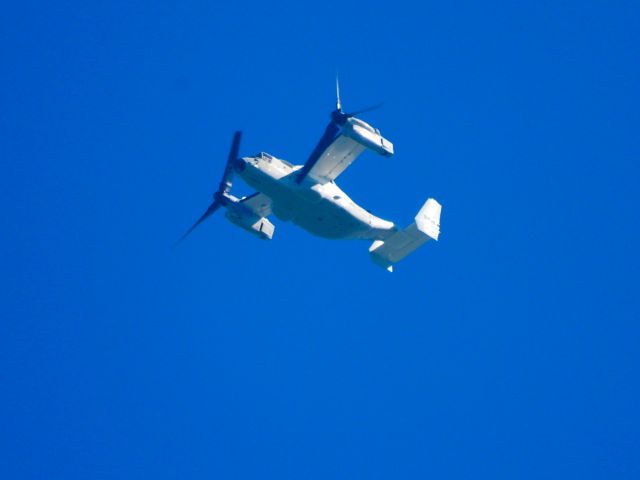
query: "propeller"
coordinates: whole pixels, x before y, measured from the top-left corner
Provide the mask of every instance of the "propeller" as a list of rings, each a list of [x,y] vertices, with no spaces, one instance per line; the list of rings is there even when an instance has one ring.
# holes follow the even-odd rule
[[[187,238],[192,231],[196,229],[199,225],[211,215],[222,206],[222,203],[216,200],[207,208],[207,209],[201,217],[187,230],[179,240],[174,243],[174,247],[178,246],[182,241]]]
[[[235,131],[222,179],[217,190],[213,196],[213,201],[204,213],[185,233],[179,240],[174,243],[174,247],[181,243],[194,230],[205,220],[214,213],[222,206],[226,206],[230,201],[227,195],[231,188],[233,183],[234,165],[238,160],[239,147],[242,135],[242,131]]]
[[[383,106],[383,103],[379,103],[375,105],[353,112],[347,113],[343,112],[342,107],[340,96],[339,78],[336,74],[336,108],[331,114],[332,121],[341,126],[345,123],[347,119],[357,116],[357,115],[375,110]]]
[[[328,124],[323,135],[305,163],[297,175],[296,182],[300,184],[317,162],[322,154],[335,138],[340,130],[340,127],[344,125],[348,119],[360,114],[379,108],[384,104],[380,103],[364,109],[349,113],[343,113],[340,95],[340,89],[338,76],[336,74],[336,109],[330,113],[331,120]]]
[[[232,185],[234,169],[234,163],[238,160],[239,148],[242,135],[242,131],[236,131],[234,134],[230,151],[228,155],[227,161],[223,175],[222,181],[220,183],[219,188],[217,193],[222,193],[227,194],[230,190]]]

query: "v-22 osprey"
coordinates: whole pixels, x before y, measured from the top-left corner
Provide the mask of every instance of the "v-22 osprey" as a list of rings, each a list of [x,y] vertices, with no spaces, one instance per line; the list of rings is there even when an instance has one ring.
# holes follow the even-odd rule
[[[242,132],[235,132],[222,179],[209,207],[190,229],[184,234],[179,243],[199,225],[221,207],[226,207],[226,219],[262,239],[272,239],[275,227],[268,217],[272,215],[283,221],[291,221],[314,235],[330,239],[360,239],[372,241],[369,251],[371,259],[378,265],[392,272],[394,264],[401,260],[431,239],[439,240],[441,205],[430,197],[416,215],[413,223],[404,229],[398,228],[393,222],[377,217],[354,202],[334,181],[366,149],[388,158],[394,154],[393,144],[381,135],[380,131],[355,116],[377,107],[350,113],[342,112],[339,84],[336,79],[336,107],[322,137],[303,165],[295,165],[264,152],[243,158],[238,157]],[[236,173],[250,186],[256,190],[254,194],[240,198],[231,194],[233,177]]]

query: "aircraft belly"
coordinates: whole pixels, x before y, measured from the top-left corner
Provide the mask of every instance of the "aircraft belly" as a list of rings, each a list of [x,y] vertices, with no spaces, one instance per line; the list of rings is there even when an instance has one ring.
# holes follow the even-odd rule
[[[274,180],[259,172],[248,169],[241,175],[248,184],[271,199],[271,210],[276,217],[283,221],[291,221],[311,233],[318,236],[331,239],[365,239],[372,238],[375,228],[372,228],[372,216],[356,205],[340,190],[335,185],[327,184],[317,189],[311,188],[298,188],[281,181]],[[338,197],[337,201],[332,199]]]
[[[324,238],[336,239],[357,238],[369,229],[368,224],[364,223],[357,219],[344,209],[337,205],[327,200],[323,200],[307,209],[301,209],[293,220],[293,222],[311,233]]]
[[[300,215],[300,211],[305,208],[310,208],[310,205],[306,202],[297,199],[291,200],[291,199],[283,201],[281,198],[272,201],[272,211],[279,220],[286,221],[292,221]]]

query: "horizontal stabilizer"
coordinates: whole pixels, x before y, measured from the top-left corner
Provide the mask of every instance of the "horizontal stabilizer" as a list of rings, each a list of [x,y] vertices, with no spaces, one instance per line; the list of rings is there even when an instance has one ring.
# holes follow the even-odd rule
[[[401,260],[420,247],[430,239],[437,240],[440,232],[440,222],[441,206],[435,199],[429,199],[415,217],[415,221],[405,229],[396,232],[384,241],[380,240],[375,241],[371,246],[369,250],[372,260],[377,264],[392,272],[392,265]]]

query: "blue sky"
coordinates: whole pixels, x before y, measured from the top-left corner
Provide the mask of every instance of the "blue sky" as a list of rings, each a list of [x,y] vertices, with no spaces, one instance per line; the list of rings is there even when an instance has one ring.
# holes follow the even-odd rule
[[[249,3],[88,2],[20,2],[4,7],[0,100],[3,213],[0,348],[0,469],[7,478],[639,478],[640,430],[637,182],[639,153],[639,7],[633,2],[478,2]],[[390,275],[369,262],[366,243],[327,241],[278,221],[273,242],[261,242],[215,215],[175,251],[169,246],[202,213],[218,183],[234,129],[243,129],[242,155],[263,151],[302,164],[322,133],[334,104],[335,70],[340,72],[343,102],[347,110],[385,101],[384,108],[363,116],[396,144],[391,160],[364,153],[338,181],[353,198],[382,217],[407,225],[428,196],[443,203],[441,238],[413,254]]]

